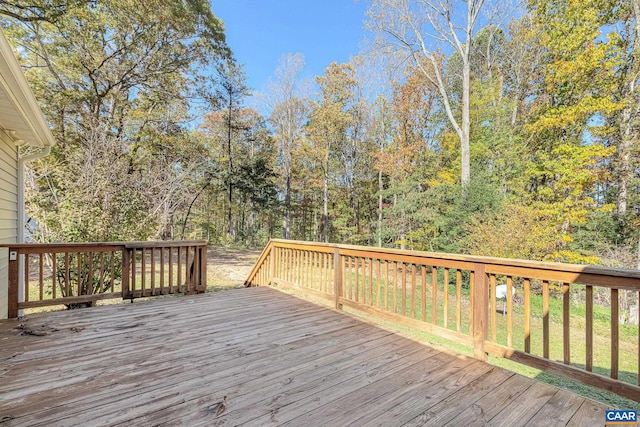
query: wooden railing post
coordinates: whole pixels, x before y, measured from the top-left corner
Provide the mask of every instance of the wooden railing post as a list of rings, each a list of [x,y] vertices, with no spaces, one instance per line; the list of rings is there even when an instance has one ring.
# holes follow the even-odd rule
[[[342,295],[342,265],[340,253],[339,248],[336,246],[334,249],[334,289],[335,309],[341,310],[343,305],[339,302]]]
[[[275,245],[273,241],[271,241],[270,244],[270,262],[268,283],[269,287],[272,284],[275,277],[276,263],[276,250]]]
[[[487,338],[488,316],[488,282],[484,264],[475,264],[474,269],[474,279],[473,302],[472,312],[473,314],[473,333],[474,356],[477,360],[487,361],[487,355],[484,344]]]
[[[198,290],[199,293],[203,293],[206,291],[207,281],[207,252],[209,246],[205,245],[200,248],[200,280]]]
[[[121,268],[122,274],[122,298],[124,299],[131,298],[133,301],[133,295],[130,295],[130,276],[131,272],[130,267],[131,262],[130,257],[131,249],[123,247],[122,252],[122,264]]]
[[[19,290],[19,251],[15,248],[10,247],[8,255],[8,308],[8,318],[18,318]]]

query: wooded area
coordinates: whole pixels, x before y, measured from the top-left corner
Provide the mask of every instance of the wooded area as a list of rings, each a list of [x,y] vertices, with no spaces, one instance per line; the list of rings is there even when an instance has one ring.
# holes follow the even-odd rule
[[[68,0],[53,7],[48,0],[0,2],[0,22],[15,50],[58,142],[51,155],[30,165],[26,195],[35,242],[145,240],[151,238],[206,239],[213,243],[261,245],[270,237],[420,249],[492,256],[636,267],[640,260],[640,175],[638,129],[640,60],[640,0],[531,0],[518,7],[496,0],[440,3],[428,0],[371,0],[366,23],[370,44],[349,63],[331,65],[309,85],[301,79],[305,59],[299,54],[284,54],[264,99],[264,112],[246,106],[250,91],[243,71],[225,42],[224,27],[205,0]]]

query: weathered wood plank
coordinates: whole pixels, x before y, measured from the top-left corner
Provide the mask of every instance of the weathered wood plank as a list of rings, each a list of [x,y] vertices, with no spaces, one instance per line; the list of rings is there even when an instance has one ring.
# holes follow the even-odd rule
[[[527,425],[530,426],[548,427],[555,426],[565,426],[571,420],[585,400],[582,398],[566,390],[558,390],[544,406],[533,416],[528,420]]]
[[[444,399],[432,406],[412,413],[407,413],[406,417],[412,416],[413,418],[403,424],[405,427],[418,426],[427,426],[438,427],[445,424],[472,406],[478,400],[502,386],[503,382],[515,375],[515,374],[494,367],[486,373],[465,387],[459,389]]]
[[[604,424],[605,414],[605,407],[592,401],[585,399],[580,407],[575,414],[567,424],[567,427],[598,426]]]
[[[527,425],[530,419],[553,397],[557,390],[553,387],[539,382],[534,382],[530,387],[494,416],[486,426],[514,427]]]
[[[498,387],[474,402],[456,416],[440,426],[469,426],[484,425],[487,423],[504,408],[509,406],[519,395],[529,388],[532,384],[531,380],[519,375],[513,375]]]
[[[217,293],[165,299],[30,316],[27,323],[52,325],[60,330],[44,337],[17,336],[16,321],[0,321],[0,413],[15,416],[9,426],[36,425],[59,426],[86,425],[257,425],[274,424],[427,425],[475,425],[500,421],[507,408],[516,406],[520,422],[552,417],[568,422],[597,420],[602,422],[604,407],[570,394],[471,359],[462,359],[361,321],[351,315],[317,306],[265,286]],[[372,277],[369,278],[369,300],[362,291],[363,305],[340,297],[338,302],[375,314],[385,311],[372,307]],[[223,396],[228,396],[226,411],[217,417],[214,409]],[[416,325],[434,326],[405,316],[386,314]],[[371,274],[373,259],[361,262],[363,276]]]
[[[438,354],[419,363],[390,377],[383,378],[359,388],[346,395],[312,411],[307,411],[301,416],[290,420],[283,425],[335,425],[339,424],[350,425],[360,425],[364,423],[363,415],[377,417],[378,425],[398,425],[385,413],[396,404],[409,399],[408,394],[415,392],[420,394],[431,393],[438,383],[449,377],[462,377],[460,373],[474,364],[472,359],[460,359],[444,354]],[[326,393],[315,395],[321,399],[325,398]]]
[[[414,383],[385,394],[378,399],[368,402],[366,408],[360,407],[355,415],[360,417],[356,419],[343,419],[357,425],[403,425],[414,417],[416,412],[429,408],[446,398],[456,391],[466,388],[468,384],[492,370],[492,366],[475,361],[467,360],[466,363],[450,363],[443,366],[439,372],[427,376]]]
[[[245,382],[233,388],[232,392],[229,396],[233,405],[216,421],[221,423],[231,419],[235,425],[246,422],[310,395],[317,393],[319,387],[327,387],[350,379],[364,372],[380,368],[390,362],[389,351],[393,352],[394,356],[398,358],[424,350],[393,335],[389,335],[357,344],[340,352],[318,358],[314,361],[293,365],[273,375],[262,376],[248,375]],[[177,409],[171,409],[150,414],[141,419],[136,419],[135,423],[144,423],[165,422],[175,420],[176,425],[195,425],[208,418],[206,411],[192,399],[187,401]]]

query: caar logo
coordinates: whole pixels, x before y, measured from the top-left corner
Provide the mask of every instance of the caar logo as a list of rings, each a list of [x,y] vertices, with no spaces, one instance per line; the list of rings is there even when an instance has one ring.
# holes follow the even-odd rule
[[[620,425],[620,424],[633,425],[637,425],[637,412],[634,410],[605,410],[605,425],[611,425],[615,424]]]

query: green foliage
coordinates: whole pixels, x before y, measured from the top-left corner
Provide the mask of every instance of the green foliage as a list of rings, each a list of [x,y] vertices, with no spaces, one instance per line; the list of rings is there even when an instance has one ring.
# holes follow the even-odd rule
[[[463,117],[463,50],[420,57],[409,66],[398,65],[398,58],[378,57],[370,70],[362,57],[345,64],[332,63],[317,80],[317,93],[309,100],[298,89],[303,60],[300,54],[284,56],[269,106],[269,122],[244,104],[249,92],[242,66],[236,63],[224,41],[223,26],[203,0],[56,2],[38,0],[0,5],[0,17],[58,141],[51,155],[35,164],[27,182],[31,230],[41,241],[167,238],[204,238],[227,244],[258,245],[273,236],[388,246],[522,258],[627,266],[637,265],[640,190],[638,104],[638,17],[633,5],[613,0],[529,0],[524,11],[503,25],[488,25],[472,33],[469,48],[469,129],[471,181],[463,188],[461,139],[454,123]],[[370,24],[394,24],[399,12],[389,2],[374,2]],[[209,111],[198,128],[192,125],[195,99],[206,100]],[[419,23],[427,18],[408,12],[406,18]],[[440,73],[443,82],[428,78]]]

